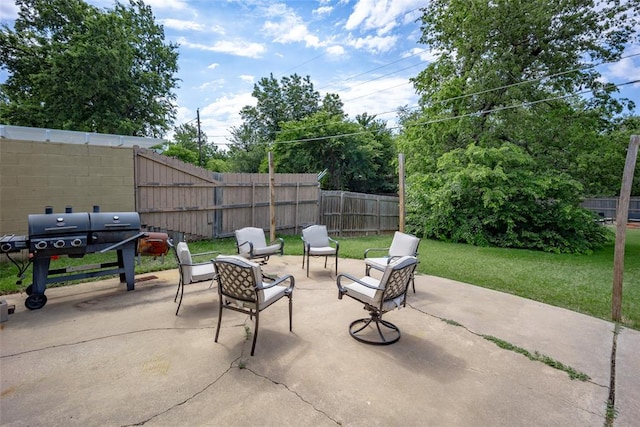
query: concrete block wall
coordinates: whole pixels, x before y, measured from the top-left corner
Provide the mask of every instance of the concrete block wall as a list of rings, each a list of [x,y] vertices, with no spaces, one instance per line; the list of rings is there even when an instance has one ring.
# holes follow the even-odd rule
[[[44,213],[45,206],[53,206],[55,212],[64,212],[66,206],[71,206],[74,212],[91,212],[94,205],[99,205],[102,212],[126,212],[135,211],[134,154],[133,148],[47,142],[36,142],[1,138],[0,143],[0,235],[9,234],[28,234],[27,215],[33,213]]]

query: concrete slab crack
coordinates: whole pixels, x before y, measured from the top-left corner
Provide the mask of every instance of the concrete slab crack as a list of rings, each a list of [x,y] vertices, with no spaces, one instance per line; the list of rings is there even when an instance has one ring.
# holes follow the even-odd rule
[[[608,386],[594,382],[587,374],[578,371],[573,368],[558,361],[537,351],[531,352],[525,349],[509,343],[496,337],[476,332],[461,324],[454,320],[442,318],[415,307],[407,302],[407,307],[423,314],[440,320],[453,326],[461,327],[472,334],[492,342],[501,348],[519,353],[533,361],[537,361],[545,364],[553,368],[565,371],[571,379],[576,379],[590,383],[603,388]]]
[[[267,380],[271,382],[276,385],[284,387],[288,391],[294,395],[303,402],[310,406],[314,410],[319,413],[323,415],[328,419],[335,423],[337,425],[341,425],[342,423],[332,417],[324,411],[318,408],[312,403],[306,399],[297,392],[293,390],[287,385],[283,383],[274,380],[264,375],[258,373],[253,370],[248,368],[243,368],[259,377]]]

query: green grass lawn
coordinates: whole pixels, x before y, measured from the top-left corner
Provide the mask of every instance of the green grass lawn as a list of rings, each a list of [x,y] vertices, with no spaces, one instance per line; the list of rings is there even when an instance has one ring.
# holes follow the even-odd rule
[[[546,253],[535,251],[478,247],[424,240],[420,243],[418,272],[447,278],[505,292],[601,318],[610,320],[613,272],[614,242],[591,255],[571,255]],[[626,238],[622,320],[623,325],[640,330],[640,230],[629,229]],[[351,238],[339,238],[341,257],[362,259],[364,250],[371,247],[389,247],[392,235]],[[31,283],[31,267],[26,271],[22,286],[16,285],[16,269],[12,264],[2,262],[0,266],[0,294],[18,292]],[[189,243],[193,253],[214,250],[229,254],[235,252],[234,238]],[[69,265],[81,265],[114,260],[115,252],[100,255],[92,254],[80,259],[61,258],[52,262],[51,268],[58,268]],[[171,252],[164,260],[142,257],[141,264],[136,266],[137,274],[177,267]],[[302,244],[299,236],[285,236],[285,255],[302,255]]]

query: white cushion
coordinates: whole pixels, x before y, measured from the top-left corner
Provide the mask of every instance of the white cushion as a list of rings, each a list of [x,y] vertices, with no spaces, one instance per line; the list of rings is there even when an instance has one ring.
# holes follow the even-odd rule
[[[389,257],[404,256],[415,256],[419,242],[418,238],[414,236],[396,231],[393,238],[391,246],[389,250]]]
[[[312,255],[334,255],[336,252],[336,248],[335,248],[327,246],[325,247],[311,247],[309,250],[309,254]]]
[[[250,251],[250,245],[246,244],[242,245],[242,244],[246,242],[250,242],[253,244],[254,252],[255,253],[259,250],[267,247],[265,235],[263,230],[259,228],[253,227],[246,227],[235,231],[236,238],[238,246],[240,244],[239,251],[242,254],[248,254]]]
[[[214,267],[212,263],[208,262],[209,263],[202,263],[195,265],[191,268],[191,274],[193,282],[198,282],[208,280],[213,280],[215,274]]]
[[[328,235],[326,226],[322,225],[312,225],[302,230],[302,236],[305,242],[312,247],[329,247],[329,242]]]
[[[377,270],[384,271],[386,268],[389,262],[390,258],[388,257],[383,257],[379,258],[366,258],[365,260],[365,264]]]
[[[361,301],[373,305],[378,305],[381,298],[382,292],[375,289],[372,289],[357,282],[354,282],[343,287],[347,290],[347,294],[352,296]],[[358,280],[375,287],[379,286],[380,280],[368,276],[366,276]]]
[[[184,284],[189,284],[192,280],[192,270],[190,266],[192,263],[192,258],[188,246],[186,242],[179,242],[176,248],[177,255],[179,260],[181,264],[184,264],[181,270],[182,272],[182,280]]]

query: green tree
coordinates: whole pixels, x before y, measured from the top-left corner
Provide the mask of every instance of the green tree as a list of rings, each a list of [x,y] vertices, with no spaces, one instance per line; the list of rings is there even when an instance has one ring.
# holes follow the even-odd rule
[[[401,119],[404,128],[398,144],[407,157],[407,171],[421,185],[428,185],[434,171],[441,167],[440,158],[453,150],[463,150],[471,144],[491,150],[514,144],[536,163],[531,169],[551,174],[568,187],[572,178],[580,181],[588,191],[600,191],[584,175],[585,168],[603,170],[595,164],[604,161],[600,153],[609,151],[611,143],[604,135],[610,132],[616,116],[633,103],[613,97],[618,88],[604,82],[597,71],[589,62],[613,61],[620,58],[626,43],[637,38],[638,2],[563,0],[552,2],[545,0],[518,1],[504,0],[433,0],[423,9],[421,42],[429,46],[436,55],[436,60],[427,66],[413,81],[420,96],[421,111],[413,113],[404,110]],[[476,197],[466,201],[480,207],[483,203],[479,192]],[[415,186],[409,189],[409,199],[424,190]],[[512,209],[519,210],[519,199],[509,199]],[[464,227],[463,218],[458,216],[458,227]],[[520,226],[533,232],[532,227],[522,222]],[[590,91],[590,98],[580,97],[584,91]],[[423,208],[430,206],[418,203]]]
[[[276,168],[277,172],[302,173],[316,173],[327,169],[327,177],[321,181],[323,189],[378,193],[395,191],[395,183],[391,177],[393,155],[385,154],[394,152],[390,135],[384,124],[367,115],[359,116],[361,123],[350,121],[340,115],[335,115],[325,111],[320,111],[301,120],[284,123],[273,147],[276,160]]]
[[[300,120],[319,111],[322,107],[319,94],[314,88],[309,75],[303,78],[297,74],[287,77],[283,77],[279,82],[271,73],[270,76],[261,78],[254,86],[252,95],[257,101],[256,106],[244,106],[240,113],[243,123],[236,127],[231,128],[231,135],[229,155],[229,162],[234,171],[243,172],[257,172],[268,151],[268,145],[274,141],[284,122]],[[329,95],[333,108],[341,104],[337,95]]]
[[[571,252],[588,253],[602,245],[610,235],[607,229],[595,222],[592,213],[578,206],[581,200],[582,187],[577,181],[547,169],[538,168],[533,158],[514,144],[506,143],[499,148],[484,148],[472,144],[465,148],[452,150],[440,157],[436,168],[433,172],[414,176],[410,179],[413,192],[410,224],[426,237],[477,245],[535,249],[556,252]]]
[[[3,25],[0,32],[0,65],[9,72],[9,77],[0,87],[4,101],[0,106],[0,121],[8,124],[140,136],[160,137],[169,129],[175,115],[173,90],[177,81],[173,74],[177,71],[177,45],[165,44],[163,27],[155,23],[151,9],[140,0],[131,0],[127,6],[117,2],[112,10],[101,10],[80,0],[17,0],[19,15],[12,28]]]

